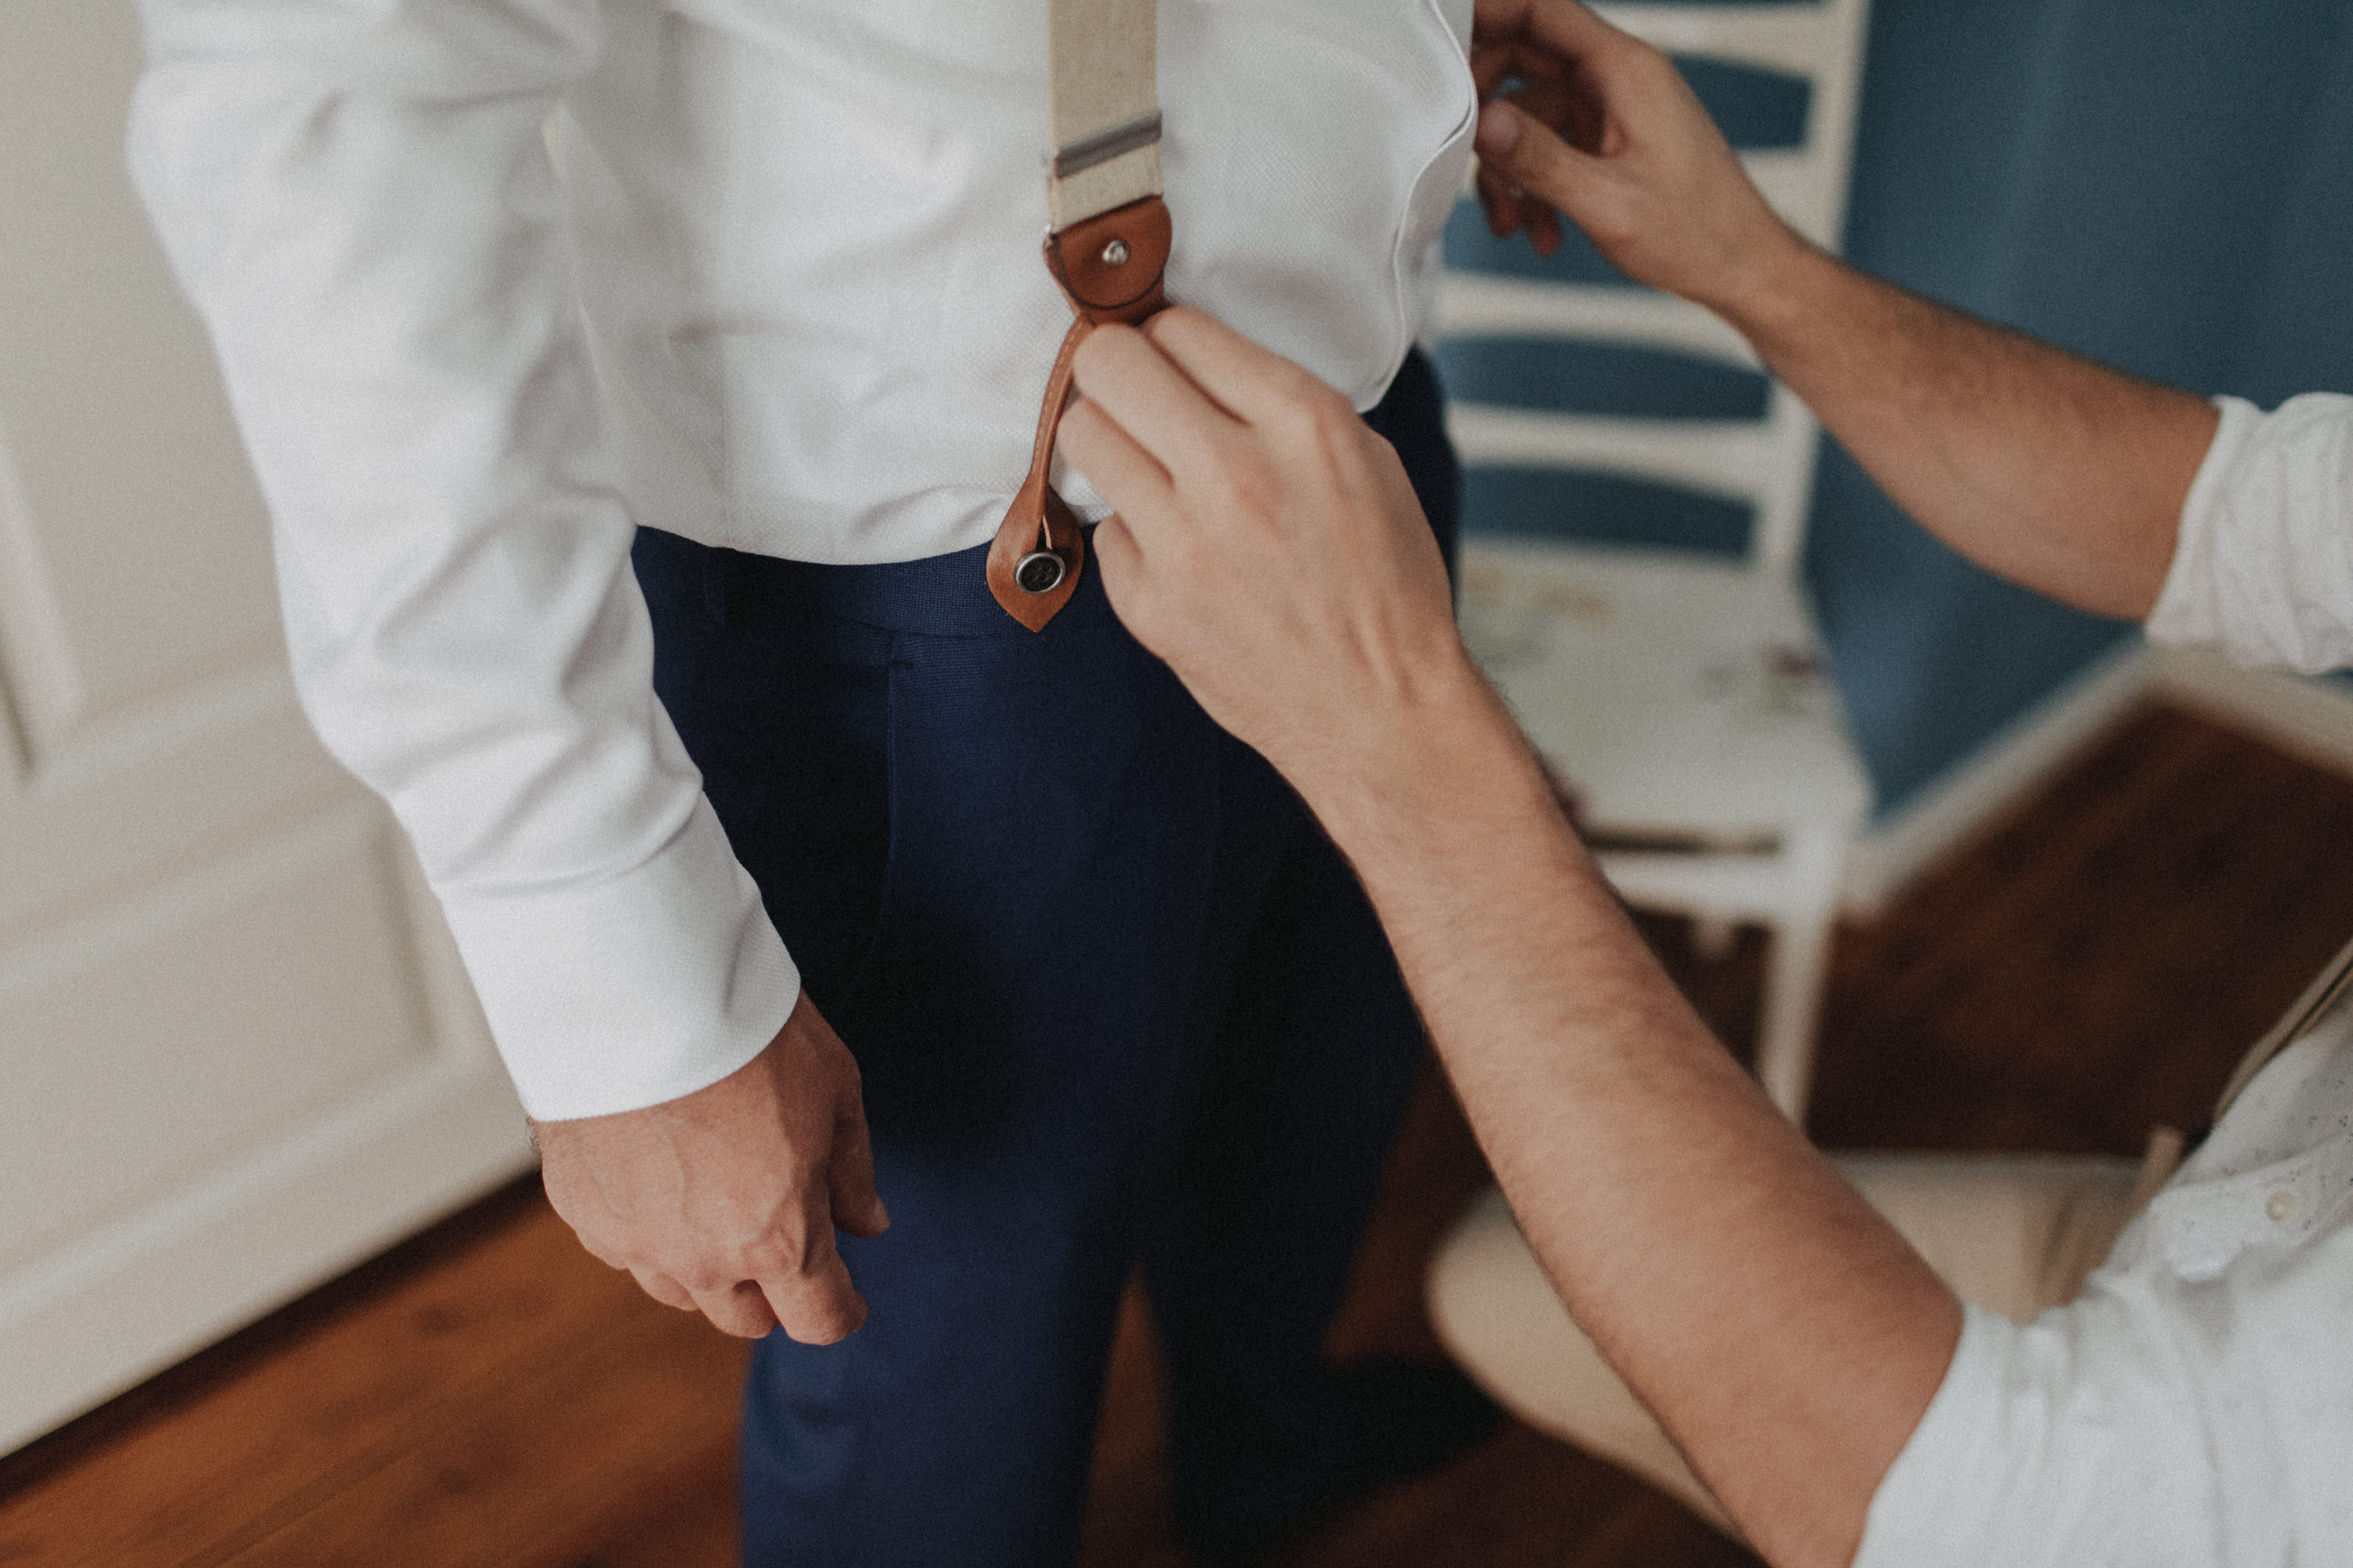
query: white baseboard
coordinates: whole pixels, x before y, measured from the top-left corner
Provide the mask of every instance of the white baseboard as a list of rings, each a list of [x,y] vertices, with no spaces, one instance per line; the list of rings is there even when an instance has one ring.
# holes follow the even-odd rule
[[[1865,830],[1852,846],[1841,885],[1841,910],[1851,918],[1868,920],[1879,914],[1926,869],[1968,841],[2081,754],[2140,700],[2170,702],[2321,767],[2353,777],[2353,689],[2290,674],[2239,668],[2209,649],[2158,649],[2135,637],[2118,645],[2001,731],[1893,815]]]
[[[2154,693],[2162,699],[2328,771],[2353,775],[2353,690],[2337,683],[2276,671],[2236,668],[2211,648],[2151,649]]]

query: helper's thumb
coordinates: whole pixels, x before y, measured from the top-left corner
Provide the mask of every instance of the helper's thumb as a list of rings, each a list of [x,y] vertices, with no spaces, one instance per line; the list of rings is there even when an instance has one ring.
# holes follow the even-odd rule
[[[1498,99],[1488,103],[1481,112],[1473,143],[1481,163],[1519,189],[1556,208],[1568,210],[1572,190],[1589,158],[1515,104]]]

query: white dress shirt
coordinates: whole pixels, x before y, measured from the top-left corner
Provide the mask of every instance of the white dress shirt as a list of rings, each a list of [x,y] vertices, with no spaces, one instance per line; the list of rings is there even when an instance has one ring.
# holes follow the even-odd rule
[[[1070,316],[1040,260],[1047,143],[1043,0],[142,0],[151,62],[132,110],[132,170],[182,282],[207,322],[273,518],[290,658],[306,710],[331,752],[386,798],[417,847],[528,1110],[543,1119],[619,1111],[691,1092],[748,1061],[788,1014],[799,980],[650,688],[650,631],[627,555],[638,524],[761,553],[839,563],[915,559],[986,542],[1025,472],[1043,383]],[[1470,0],[1161,0],[1158,43],[1173,299],[1203,306],[1371,406],[1428,316],[1438,234],[1464,176],[1476,104],[1465,60]],[[1079,476],[1057,480],[1084,516],[1103,510]]]
[[[2023,1326],[1970,1307],[1954,1361],[1930,1407],[1874,1496],[1857,1568],[2130,1566],[2134,1568],[2299,1568],[2353,1563],[2353,1000],[2340,1000],[2312,1032],[2263,1069],[2087,1281],[2081,1298]],[[2147,631],[2160,642],[2217,642],[2235,659],[2314,669],[2353,665],[2353,397],[2313,394],[2264,416],[2240,400],[2220,399],[2224,419],[2185,507],[2175,560]]]

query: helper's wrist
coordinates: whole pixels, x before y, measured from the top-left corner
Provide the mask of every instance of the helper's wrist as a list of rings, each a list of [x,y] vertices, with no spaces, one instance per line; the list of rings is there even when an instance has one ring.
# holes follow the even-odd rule
[[[1549,788],[1517,725],[1459,644],[1453,653],[1383,710],[1356,715],[1342,743],[1332,745],[1293,771],[1293,782],[1339,847],[1368,876],[1389,862],[1447,853],[1454,838],[1485,834],[1488,819],[1525,809],[1554,810]]]
[[[1704,294],[1694,299],[1734,326],[1769,363],[1778,346],[1801,332],[1826,272],[1834,272],[1840,263],[1773,215],[1753,241],[1742,246],[1736,259]]]

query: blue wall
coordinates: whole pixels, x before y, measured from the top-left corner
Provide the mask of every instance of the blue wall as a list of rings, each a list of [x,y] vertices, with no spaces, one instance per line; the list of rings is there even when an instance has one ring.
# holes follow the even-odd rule
[[[2150,377],[2272,404],[2303,390],[2353,391],[2353,5],[2324,0],[1878,0],[1873,22],[1846,253],[1861,266],[1938,299]],[[2063,609],[1971,568],[1902,516],[1843,454],[1826,449],[1806,561],[1840,681],[1885,811],[1895,806],[2097,655],[2127,628]],[[1494,478],[1473,489],[1472,526],[1511,527],[1528,501]],[[1481,236],[1458,224],[1449,258],[1482,265]],[[1761,100],[1706,93],[1728,123]],[[1482,373],[1475,353],[1450,365],[1458,379]],[[1768,125],[1735,140],[1778,140]]]

